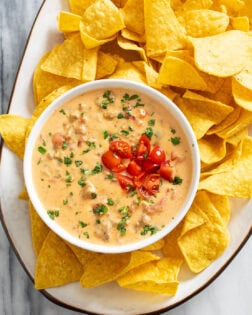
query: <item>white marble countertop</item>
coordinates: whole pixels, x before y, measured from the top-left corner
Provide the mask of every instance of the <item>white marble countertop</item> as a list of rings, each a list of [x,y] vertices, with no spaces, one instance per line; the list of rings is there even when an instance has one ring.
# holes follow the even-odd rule
[[[250,238],[245,245],[231,263],[214,282],[197,295],[185,303],[172,310],[166,312],[165,314],[174,315],[196,315],[200,314],[209,315],[247,315],[252,314],[252,245],[252,238]],[[12,249],[0,223],[0,315],[54,315],[58,314],[63,315],[78,314],[52,303],[33,288],[33,284],[21,266]],[[1,62],[1,112],[6,112],[16,74],[25,46],[28,35],[34,19],[43,0],[1,0],[0,7],[0,12],[1,16],[0,20],[1,38],[0,36],[1,54],[0,58]]]

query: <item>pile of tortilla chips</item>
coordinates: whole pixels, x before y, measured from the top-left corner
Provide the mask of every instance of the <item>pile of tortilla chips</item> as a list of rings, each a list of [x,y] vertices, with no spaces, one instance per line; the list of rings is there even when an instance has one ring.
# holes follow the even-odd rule
[[[229,197],[252,198],[252,139],[248,134],[248,128],[252,121],[252,2],[247,0],[188,0],[184,1],[142,0],[115,1],[105,0],[69,0],[70,11],[58,13],[58,27],[63,36],[62,43],[43,56],[35,69],[33,87],[36,107],[30,120],[13,115],[1,115],[0,120],[0,132],[7,146],[22,158],[26,139],[36,119],[53,100],[66,91],[81,83],[104,78],[121,78],[141,82],[155,88],[173,100],[188,118],[197,138],[201,156],[201,178],[197,195],[189,211],[183,221],[165,238],[149,247],[130,253],[112,255],[89,252],[67,243],[56,235],[42,222],[30,202],[29,204],[34,248],[37,256],[35,275],[35,288],[40,289],[58,286],[77,280],[85,288],[95,287],[114,280],[122,287],[132,289],[172,295],[176,293],[179,283],[179,271],[184,262],[194,274],[201,272],[222,254],[229,244],[229,233],[227,228],[230,217]],[[25,191],[20,194],[20,198],[28,198]]]

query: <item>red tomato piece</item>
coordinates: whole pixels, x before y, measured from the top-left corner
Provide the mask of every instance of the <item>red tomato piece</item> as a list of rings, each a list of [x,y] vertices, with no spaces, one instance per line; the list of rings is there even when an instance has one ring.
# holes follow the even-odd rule
[[[121,163],[121,159],[115,155],[114,154],[112,151],[108,150],[103,154],[101,158],[103,163],[105,166],[106,167],[111,170],[116,167]]]
[[[151,151],[149,155],[149,158],[155,163],[160,165],[163,161],[164,162],[166,157],[165,152],[163,148],[157,145],[157,146],[154,147]]]
[[[160,176],[165,179],[171,182],[174,180],[175,174],[175,167],[173,166],[171,166],[171,164],[170,160],[167,160],[161,164],[160,167]]]
[[[160,179],[160,175],[158,174],[149,174],[145,179],[143,186],[147,191],[149,193],[153,195],[159,191]]]
[[[149,155],[150,149],[151,147],[149,138],[145,135],[142,135],[139,140],[138,147],[136,153],[136,160],[139,162],[143,161],[144,158]]]
[[[140,187],[143,185],[145,178],[147,175],[143,170],[138,176],[134,176],[134,182],[135,186],[139,188]]]
[[[150,158],[147,158],[143,160],[142,165],[143,168],[146,173],[150,173],[155,172],[159,169],[159,165],[153,162]]]
[[[135,176],[137,176],[141,174],[142,170],[141,166],[138,165],[135,160],[131,160],[128,165],[127,167],[127,171],[130,175]]]
[[[126,175],[120,174],[118,174],[117,177],[118,181],[120,185],[123,190],[130,191],[135,189],[135,187],[134,183],[133,178]]]
[[[109,148],[112,152],[116,153],[120,158],[127,158],[131,159],[132,158],[132,154],[131,147],[127,142],[120,140],[115,140],[110,143]]]
[[[112,171],[116,173],[120,173],[126,170],[126,165],[122,164],[119,164],[119,165],[113,168],[112,167]]]

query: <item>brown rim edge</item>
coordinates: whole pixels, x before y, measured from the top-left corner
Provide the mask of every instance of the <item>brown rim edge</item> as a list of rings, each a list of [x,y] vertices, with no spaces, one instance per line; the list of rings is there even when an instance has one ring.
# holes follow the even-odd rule
[[[208,286],[223,272],[244,246],[252,234],[252,226],[239,246],[233,254],[217,272],[203,285],[180,301],[172,305],[156,311],[145,313],[140,313],[137,315],[156,315],[161,314],[167,311],[177,307],[181,305],[202,291]],[[11,94],[7,110],[7,114],[9,112],[12,101],[13,95],[16,87],[17,81],[21,66],[23,62],[33,29],[40,14],[47,0],[43,0],[43,1],[34,20],[31,30],[27,39],[23,54],[19,65],[14,83]],[[29,277],[34,284],[34,279],[26,267],[13,242],[9,233],[6,225],[4,219],[0,199],[0,220],[6,235],[16,256],[26,273]],[[63,302],[57,299],[45,290],[41,290],[40,292],[50,301],[57,305],[73,311],[91,315],[101,315],[101,313],[97,313],[89,312],[85,310],[74,307]],[[0,162],[2,156],[3,140],[0,147]]]

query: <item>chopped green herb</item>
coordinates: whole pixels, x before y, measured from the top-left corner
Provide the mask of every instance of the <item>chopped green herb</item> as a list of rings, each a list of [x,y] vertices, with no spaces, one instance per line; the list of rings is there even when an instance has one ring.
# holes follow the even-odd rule
[[[97,219],[96,222],[96,224],[101,224],[101,223],[100,219]]]
[[[125,116],[123,113],[119,113],[117,116],[118,119],[122,119],[126,117]]]
[[[42,154],[45,154],[47,151],[44,147],[40,146],[38,148],[38,152]]]
[[[170,129],[170,130],[172,134],[175,134],[176,132],[177,131],[173,128]]]
[[[96,205],[93,209],[93,213],[99,215],[103,215],[107,213],[108,211],[108,207],[106,205],[102,204],[100,204]]]
[[[78,167],[84,163],[80,160],[75,160],[75,164],[77,168]]]
[[[73,158],[74,156],[74,152],[71,152],[70,154],[70,158]]]
[[[117,229],[120,233],[120,235],[125,235],[126,233],[126,224],[127,220],[131,217],[129,216],[131,215],[127,214],[126,215],[122,217],[121,221],[117,224]]]
[[[106,175],[105,178],[106,179],[110,179],[111,180],[115,178],[114,174],[112,173],[110,173]]]
[[[65,182],[67,183],[71,183],[73,180],[73,176],[67,171],[66,170],[66,175]]]
[[[65,150],[63,149],[67,149],[68,145],[68,144],[65,140],[62,145],[62,149]]]
[[[141,232],[139,233],[142,235],[146,235],[149,231],[151,235],[156,234],[154,233],[158,232],[159,229],[153,226],[149,225],[145,225]]]
[[[79,225],[83,228],[85,228],[88,224],[82,221],[79,221]]]
[[[57,210],[48,210],[47,213],[50,218],[50,219],[54,220],[56,218],[54,217],[59,217],[59,211]]]
[[[109,136],[108,131],[104,130],[106,131],[103,131],[103,138],[105,139],[109,138],[107,137]]]
[[[128,214],[129,212],[129,207],[128,206],[125,206],[121,207],[118,211],[123,214]]]
[[[126,136],[129,135],[129,131],[127,130],[121,130],[120,132],[121,134]]]
[[[82,168],[80,169],[81,173],[85,175],[89,173],[89,170],[86,168]]]
[[[72,159],[69,157],[64,157],[64,161],[63,159],[65,165],[69,166],[70,165],[72,164]]]
[[[63,200],[63,205],[67,205],[68,204],[68,200],[66,199]]]
[[[86,184],[85,180],[82,178],[79,180],[78,179],[78,184],[82,187],[84,187]]]
[[[155,124],[155,119],[152,119],[148,121],[148,125],[150,126],[154,126]]]
[[[96,199],[97,195],[96,193],[91,193],[91,199]]]
[[[107,203],[109,205],[114,205],[114,202],[112,198],[108,198]]]
[[[107,109],[107,106],[110,104],[114,103],[114,99],[115,98],[111,97],[111,92],[112,91],[108,90],[103,93],[103,97],[104,99],[102,100],[100,105],[102,109]]]
[[[88,232],[84,232],[83,234],[88,240],[90,237]]]
[[[144,104],[139,102],[141,102],[141,99],[138,99],[135,105],[134,104],[134,108],[140,107],[144,106]]]
[[[172,181],[173,185],[178,185],[182,184],[183,180],[183,178],[182,180],[179,176],[175,176],[173,182]]]
[[[90,173],[92,175],[94,175],[102,172],[103,168],[102,164],[98,163],[96,165]]]
[[[144,135],[146,135],[150,140],[152,138],[153,134],[153,129],[151,127],[147,127],[144,133]]]
[[[64,109],[60,109],[62,110],[58,111],[64,115],[66,115],[66,111],[65,113]]]
[[[172,136],[171,141],[173,145],[176,145],[180,144],[180,139],[181,141],[180,137],[173,137]]]
[[[82,151],[83,154],[90,152],[91,150],[96,148],[96,144],[93,142],[87,141],[85,142],[88,147],[88,148]]]
[[[115,133],[111,134],[109,136],[109,141],[113,141],[113,140],[118,138],[118,135]]]

